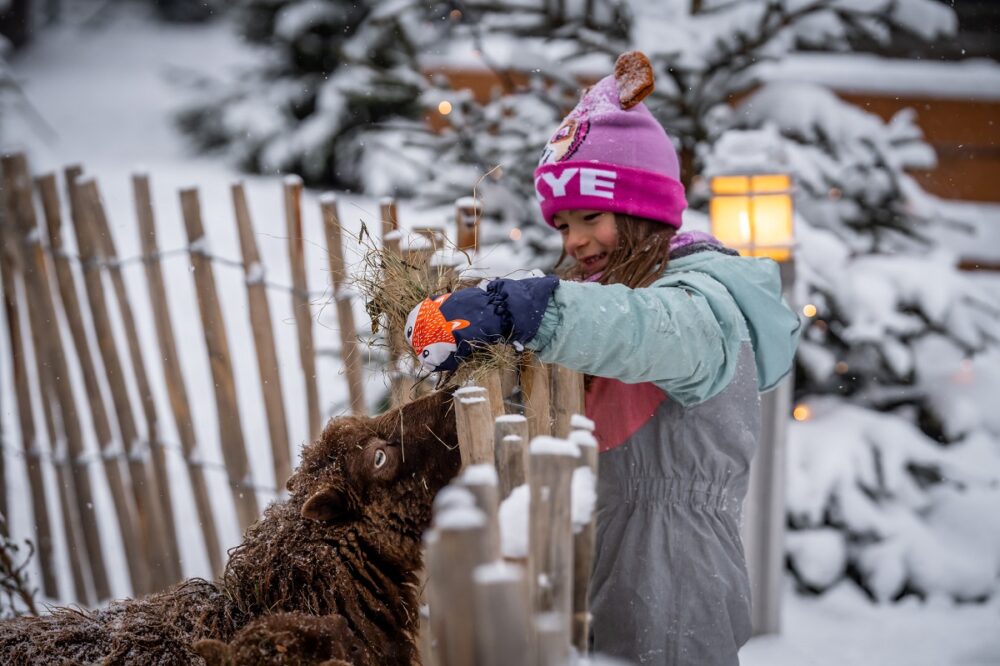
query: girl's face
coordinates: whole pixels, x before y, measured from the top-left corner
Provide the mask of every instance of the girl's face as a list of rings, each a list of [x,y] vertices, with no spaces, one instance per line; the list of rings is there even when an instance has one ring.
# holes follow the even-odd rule
[[[562,235],[563,244],[566,254],[575,260],[587,277],[603,271],[607,267],[609,255],[618,246],[618,230],[614,213],[590,210],[568,210],[557,213],[554,218],[555,225]]]

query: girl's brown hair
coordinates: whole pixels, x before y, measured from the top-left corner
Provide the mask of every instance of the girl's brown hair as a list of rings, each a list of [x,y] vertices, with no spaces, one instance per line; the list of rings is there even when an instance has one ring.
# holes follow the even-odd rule
[[[597,282],[603,284],[622,284],[632,288],[639,288],[648,286],[661,276],[668,263],[670,242],[676,233],[676,228],[658,221],[617,213],[615,215],[618,234],[618,245],[610,254],[607,266]],[[582,280],[585,276],[579,266],[575,264],[562,270],[558,269],[568,257],[564,249],[555,268],[560,277],[571,280]]]

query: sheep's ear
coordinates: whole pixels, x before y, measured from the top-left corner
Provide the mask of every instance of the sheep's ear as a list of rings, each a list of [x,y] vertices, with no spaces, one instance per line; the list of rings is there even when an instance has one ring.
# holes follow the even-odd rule
[[[301,510],[301,517],[323,522],[334,520],[348,512],[347,502],[342,492],[330,486],[318,491],[306,500]]]
[[[230,666],[232,663],[229,645],[218,640],[214,639],[203,639],[196,642],[192,645],[192,650],[204,659],[207,666]]]

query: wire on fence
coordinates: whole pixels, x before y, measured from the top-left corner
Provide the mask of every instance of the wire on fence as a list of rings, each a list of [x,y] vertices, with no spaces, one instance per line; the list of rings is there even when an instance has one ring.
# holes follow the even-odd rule
[[[164,442],[151,442],[143,440],[142,446],[130,453],[119,447],[90,452],[73,458],[64,452],[43,451],[36,447],[28,451],[4,442],[0,442],[0,449],[20,458],[46,461],[55,466],[64,466],[70,464],[80,466],[87,466],[94,463],[117,459],[122,460],[131,460],[137,457],[144,457],[150,448],[157,446],[165,450],[178,452],[186,465],[224,472],[228,470],[226,465],[220,462],[202,460],[197,456],[185,456],[181,445]],[[245,479],[234,484],[239,488],[274,494],[279,494],[278,488],[253,483]]]
[[[213,254],[202,247],[186,247],[164,250],[150,254],[142,254],[124,258],[110,260],[95,258],[85,260],[78,254],[64,250],[53,251],[48,243],[43,242],[37,233],[28,238],[28,242],[41,245],[44,252],[48,255],[67,259],[76,263],[85,271],[103,268],[111,270],[118,270],[125,266],[136,264],[146,264],[181,255],[198,254],[217,264],[244,270],[244,262]],[[269,290],[285,292],[294,295],[301,295],[310,300],[317,299],[325,300],[332,297],[329,287],[319,291],[300,291],[289,285],[266,280],[262,274],[248,278],[264,285]]]

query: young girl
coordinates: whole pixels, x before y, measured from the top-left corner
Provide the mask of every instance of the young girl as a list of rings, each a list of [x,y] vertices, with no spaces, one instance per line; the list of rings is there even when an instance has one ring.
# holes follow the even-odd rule
[[[777,264],[767,259],[742,258],[703,233],[678,233],[686,203],[673,144],[640,100],[652,90],[652,70],[643,54],[635,52],[619,57],[614,73],[589,89],[546,146],[535,179],[543,217],[562,234],[564,255],[575,262],[562,277],[492,281],[486,289],[466,289],[422,303],[411,313],[406,335],[429,370],[453,370],[478,342],[510,341],[535,351],[542,361],[565,366],[587,374],[586,412],[595,423],[600,450],[596,545],[590,592],[594,651],[645,664],[737,665],[738,651],[750,635],[750,595],[739,528],[750,465],[760,430],[759,392],[774,387],[791,369],[798,334],[799,318],[782,303]]]

